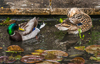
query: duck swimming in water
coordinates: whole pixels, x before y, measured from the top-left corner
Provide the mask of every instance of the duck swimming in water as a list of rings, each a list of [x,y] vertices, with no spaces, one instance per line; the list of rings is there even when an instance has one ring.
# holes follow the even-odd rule
[[[40,31],[40,29],[44,27],[45,25],[45,23],[41,23],[39,24],[37,19],[36,18],[35,16],[34,18],[27,22],[19,24],[19,25],[15,23],[10,24],[7,29],[7,31],[10,37],[10,40],[15,41],[24,41],[35,37]],[[20,29],[23,29],[23,31],[20,31],[19,28],[20,26]]]
[[[71,8],[71,9],[68,14],[67,16],[70,18],[68,18],[61,23],[60,24],[56,24],[55,27],[56,27],[60,30],[65,31],[65,30],[70,34],[78,34],[79,33],[78,29],[82,29],[81,30],[82,33],[88,31],[90,28],[91,30],[92,25],[92,21],[89,15],[81,11],[80,9],[76,8]]]

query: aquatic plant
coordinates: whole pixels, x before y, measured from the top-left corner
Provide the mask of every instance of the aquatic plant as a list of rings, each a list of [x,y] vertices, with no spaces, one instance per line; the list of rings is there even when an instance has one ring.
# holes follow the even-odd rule
[[[10,21],[10,20],[9,16],[4,22],[5,23]]]
[[[15,22],[15,20],[12,20],[8,17],[5,21],[1,22],[0,25],[6,25],[4,26],[9,25],[10,25],[10,24]]]
[[[89,42],[88,41],[88,45],[92,45],[96,43],[97,43],[98,39],[99,41],[100,35],[99,37],[100,33],[100,32],[96,31],[92,31],[90,35],[91,35],[91,38]]]
[[[80,46],[82,42],[82,40],[84,40],[85,35],[81,35],[82,31],[80,27],[78,30],[79,34],[76,35],[79,35],[80,38],[78,42],[79,44]]]
[[[82,30],[81,32],[81,28],[77,30],[79,31],[79,37],[83,40],[85,36],[86,35],[81,36]]]
[[[64,19],[68,19],[66,18],[60,18],[59,22],[62,23]]]
[[[62,23],[64,21],[60,18],[59,22]]]

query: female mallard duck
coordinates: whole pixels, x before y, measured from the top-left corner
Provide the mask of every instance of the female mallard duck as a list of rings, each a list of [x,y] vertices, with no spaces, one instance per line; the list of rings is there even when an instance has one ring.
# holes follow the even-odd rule
[[[46,25],[44,23],[38,24],[38,22],[35,16],[33,19],[32,19],[26,23],[27,22],[23,23],[22,23],[18,25],[16,23],[12,23],[12,24],[8,26],[7,31],[10,36],[10,39],[14,41],[24,41],[35,37],[40,31],[40,29],[44,27]],[[20,31],[17,29],[23,29],[25,31]],[[19,28],[19,27],[20,27],[21,28]]]
[[[67,30],[68,33],[71,34],[78,34],[79,33],[78,29],[81,29],[81,32],[85,32],[89,30],[92,26],[92,21],[90,17],[90,16],[85,13],[84,13],[81,11],[80,11],[77,9],[75,7],[75,10],[73,10],[74,8],[72,9],[71,10],[68,16],[68,17],[70,17],[65,20],[60,24],[55,25],[55,27],[56,27],[60,30],[64,30],[62,31]],[[80,12],[78,13],[77,11],[78,11]],[[71,13],[72,11],[72,15]]]

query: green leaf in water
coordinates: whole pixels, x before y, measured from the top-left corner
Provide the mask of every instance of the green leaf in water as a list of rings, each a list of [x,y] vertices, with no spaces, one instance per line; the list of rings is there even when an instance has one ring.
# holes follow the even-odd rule
[[[59,22],[62,23],[63,21],[63,19],[61,17]]]
[[[83,35],[83,39],[84,37],[86,35]]]

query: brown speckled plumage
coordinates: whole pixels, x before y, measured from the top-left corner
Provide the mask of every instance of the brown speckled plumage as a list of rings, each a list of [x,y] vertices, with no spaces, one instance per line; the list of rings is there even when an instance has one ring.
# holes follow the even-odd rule
[[[89,15],[88,15],[84,13],[82,14],[76,14],[72,17],[69,19],[73,21],[73,24],[83,23],[81,24],[83,25],[77,26],[78,29],[81,28],[82,32],[88,31],[92,26],[92,21]]]
[[[92,21],[89,15],[80,10],[81,9],[75,8],[71,8],[71,10],[70,8],[67,14],[68,17],[70,17],[65,20],[60,24],[54,25],[60,30],[68,30],[66,31],[70,34],[78,34],[79,33],[78,30],[79,29],[81,28],[82,32],[85,32],[89,30],[92,26]],[[78,25],[80,23],[83,25]]]

